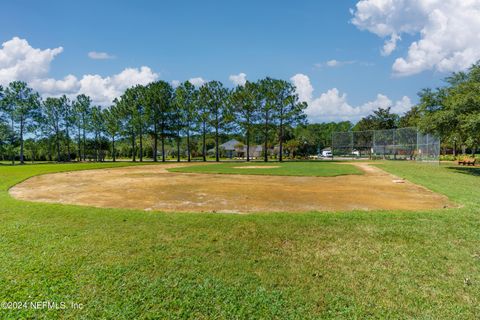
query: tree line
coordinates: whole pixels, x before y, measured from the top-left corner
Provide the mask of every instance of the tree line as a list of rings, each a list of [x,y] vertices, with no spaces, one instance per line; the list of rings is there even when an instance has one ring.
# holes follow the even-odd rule
[[[288,81],[266,78],[231,89],[225,87],[220,81],[210,81],[197,88],[187,81],[174,88],[168,82],[160,81],[129,88],[108,107],[101,107],[93,104],[91,98],[82,94],[71,100],[65,96],[42,98],[24,82],[14,81],[4,88],[0,86],[0,160],[24,163],[26,159],[33,160],[68,161],[103,161],[107,156],[114,161],[119,157],[142,162],[146,156],[156,161],[166,161],[167,157],[190,161],[194,158],[206,161],[209,151],[213,150],[213,158],[218,162],[223,154],[219,144],[227,139],[234,138],[245,142],[246,160],[250,161],[250,147],[263,145],[262,159],[267,162],[272,155],[267,151],[276,149],[274,156],[281,162],[285,156],[292,158],[319,154],[323,148],[331,147],[332,132],[392,129],[406,127],[418,127],[421,131],[439,136],[442,142],[442,154],[476,153],[480,142],[480,64],[476,63],[467,71],[454,73],[446,78],[443,86],[433,89],[428,88],[420,91],[418,104],[401,116],[392,112],[390,107],[377,109],[356,123],[350,121],[308,124],[305,115],[306,103],[300,102],[294,86]]]
[[[413,123],[417,124],[424,131],[435,134],[441,137],[444,142],[445,147],[451,149],[454,155],[458,154],[460,150],[462,154],[469,152],[474,155],[477,151],[480,144],[480,62],[470,68],[465,72],[460,72],[454,73],[445,79],[445,85],[435,89],[424,89],[419,93],[420,99],[420,103],[408,113]]]
[[[14,81],[4,88],[0,86],[0,159],[10,159],[14,164],[16,160],[23,164],[26,160],[26,148],[30,160],[40,159],[62,161],[84,161],[88,160],[103,161],[108,153],[114,162],[120,156],[130,156],[133,161],[143,161],[146,156],[156,161],[167,161],[166,145],[174,146],[177,162],[181,159],[181,145],[186,160],[191,162],[192,154],[201,155],[201,160],[206,161],[208,149],[213,143],[215,160],[219,161],[221,156],[220,143],[225,136],[232,134],[244,138],[246,145],[246,160],[250,161],[250,145],[260,142],[264,145],[263,160],[268,162],[269,156],[267,151],[273,144],[279,147],[278,160],[283,161],[285,144],[293,127],[306,123],[305,102],[300,102],[294,85],[287,81],[267,78],[254,82],[248,82],[233,89],[228,88],[218,81],[207,82],[198,88],[187,81],[174,88],[168,82],[158,81],[129,88],[108,107],[94,105],[91,98],[82,94],[71,100],[67,96],[42,98],[24,82]]]
[[[440,137],[442,144],[442,153],[455,155],[470,153],[475,156],[480,144],[480,62],[472,66],[466,71],[453,73],[444,79],[444,85],[433,89],[429,88],[422,89],[418,94],[420,102],[402,116],[391,112],[391,108],[380,108],[368,116],[362,118],[351,130],[377,130],[407,127],[417,127],[420,131]]]

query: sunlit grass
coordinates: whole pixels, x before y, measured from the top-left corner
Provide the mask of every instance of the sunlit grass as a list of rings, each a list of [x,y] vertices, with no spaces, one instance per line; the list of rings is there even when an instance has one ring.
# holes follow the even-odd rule
[[[480,185],[478,175],[448,167],[424,166],[412,163],[386,162],[380,167],[446,195],[464,208],[421,212],[370,212],[236,215],[220,214],[166,214],[131,210],[103,209],[23,202],[12,199],[7,192],[7,188],[31,176],[50,172],[130,165],[126,163],[110,164],[47,164],[12,167],[0,165],[0,302],[17,301],[48,301],[81,303],[84,309],[46,310],[0,310],[0,318],[57,318],[110,319],[173,318],[182,319],[231,318],[350,319],[380,318],[397,319],[475,319],[480,317],[480,223],[478,203]]]
[[[228,162],[226,163],[206,164],[201,164],[185,167],[167,169],[172,172],[206,173],[229,174],[269,175],[294,176],[334,176],[356,174],[362,174],[361,170],[352,165],[335,162],[267,162],[269,163],[257,162],[246,163],[244,162]]]

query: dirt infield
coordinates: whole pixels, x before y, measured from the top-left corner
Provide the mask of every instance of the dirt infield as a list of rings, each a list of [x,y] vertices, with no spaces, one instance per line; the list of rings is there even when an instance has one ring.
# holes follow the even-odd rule
[[[387,209],[418,210],[440,208],[451,206],[447,198],[409,182],[399,184],[392,181],[398,178],[365,163],[356,163],[366,174],[331,177],[307,177],[174,173],[165,170],[182,164],[171,164],[81,171],[43,175],[31,178],[17,185],[10,190],[10,194],[17,199],[32,201],[85,205],[98,207],[125,208],[182,212],[208,212],[231,213],[266,212],[285,212],[365,210]]]

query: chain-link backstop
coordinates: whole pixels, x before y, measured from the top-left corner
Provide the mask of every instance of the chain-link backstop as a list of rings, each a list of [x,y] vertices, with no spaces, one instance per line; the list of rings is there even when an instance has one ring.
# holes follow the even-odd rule
[[[334,157],[347,158],[382,159],[401,160],[408,160],[425,161],[438,163],[440,154],[440,139],[430,134],[422,134],[417,128],[412,127],[406,128],[383,130],[336,132],[332,134],[332,153]]]

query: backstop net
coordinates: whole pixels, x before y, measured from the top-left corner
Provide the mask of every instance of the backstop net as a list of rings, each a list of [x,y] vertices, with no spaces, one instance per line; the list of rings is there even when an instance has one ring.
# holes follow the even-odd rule
[[[337,132],[333,133],[332,138],[332,153],[334,157],[341,158],[387,159],[394,160],[411,160],[438,163],[440,154],[440,139],[430,134],[424,134],[414,127],[385,130]]]

